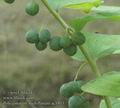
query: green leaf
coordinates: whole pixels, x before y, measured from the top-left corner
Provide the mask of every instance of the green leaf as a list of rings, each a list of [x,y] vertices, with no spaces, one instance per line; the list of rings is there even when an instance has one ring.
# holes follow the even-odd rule
[[[84,33],[85,37],[86,37],[86,41],[84,45],[83,45],[87,50],[89,55],[95,60],[96,60],[102,57],[113,54],[120,54],[120,35],[107,35],[103,34],[91,33]],[[84,56],[80,50],[79,47],[77,52],[73,57],[74,59],[82,61],[86,60]]]
[[[99,14],[106,16],[120,16],[120,7],[110,6],[100,6],[97,8],[92,8],[92,10],[91,11],[96,13]]]
[[[97,95],[104,96],[108,96],[119,97],[120,95],[120,72],[114,72],[116,71],[105,74],[104,75],[89,82],[81,87],[81,89],[85,92],[91,93]]]
[[[71,26],[77,31],[79,31],[84,28],[84,26],[88,23],[92,21],[101,20],[107,20],[120,21],[120,15],[117,15],[105,16],[97,14],[93,15],[87,15],[80,18],[75,19],[70,22]]]
[[[96,0],[92,1],[92,0],[91,1],[84,3],[76,4],[72,4],[65,6],[65,7],[73,9],[78,9],[83,11],[87,13],[89,13],[93,7],[97,7],[101,5],[102,1],[100,0]]]
[[[110,98],[112,104],[112,108],[120,108],[120,98]],[[103,99],[100,104],[100,107],[98,108],[107,108],[106,105],[105,101]]]
[[[95,13],[96,13],[96,14],[84,16],[80,18],[75,19],[71,21],[71,25],[74,29],[75,27],[75,30],[80,31],[82,28],[83,30],[83,28],[87,23],[91,21],[102,20],[109,20],[120,21],[120,7],[106,6],[101,6],[97,8],[92,8],[92,10],[91,11]]]
[[[53,8],[57,10],[63,7],[69,7],[70,8],[78,6],[76,7],[80,6],[79,7],[83,6],[81,7],[85,6],[85,8],[87,8],[91,7],[91,3],[93,7],[94,4],[94,6],[98,6],[100,4],[101,0],[53,0],[55,1],[51,0],[48,0],[48,2]]]

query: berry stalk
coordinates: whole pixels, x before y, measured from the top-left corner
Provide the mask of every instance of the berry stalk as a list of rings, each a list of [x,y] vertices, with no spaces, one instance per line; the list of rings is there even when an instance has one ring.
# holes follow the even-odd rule
[[[75,76],[74,81],[76,81],[80,72],[84,67],[87,63],[88,62],[83,62],[80,66]]]

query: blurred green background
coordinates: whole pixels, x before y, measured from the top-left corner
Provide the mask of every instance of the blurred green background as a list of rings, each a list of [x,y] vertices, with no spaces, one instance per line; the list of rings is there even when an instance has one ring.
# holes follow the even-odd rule
[[[30,0],[16,0],[15,4],[9,5],[0,0],[0,93],[1,101],[0,107],[3,108],[60,108],[67,108],[67,100],[59,95],[59,89],[62,84],[69,81],[73,80],[75,76],[75,72],[76,72],[81,62],[76,61],[65,55],[62,51],[58,52],[53,52],[48,48],[42,52],[37,51],[33,45],[28,44],[25,40],[25,33],[30,29],[34,28],[47,27],[51,31],[53,35],[61,35],[65,33],[63,29],[59,24],[43,6],[39,0],[35,0],[40,4],[40,11],[38,15],[34,17],[28,16],[25,12],[25,8],[26,4]],[[59,103],[59,105],[55,105],[41,106],[36,107],[31,105],[17,105],[19,106],[11,105],[2,105],[3,97],[10,95],[10,91],[14,92],[18,90],[25,91],[30,90],[35,98],[43,102],[65,102],[63,103]],[[98,22],[91,23],[85,27],[84,31],[90,31],[103,33],[114,34],[120,34],[120,23],[116,22],[96,21]],[[119,54],[114,56],[110,56],[104,58],[98,62],[100,70],[104,72],[112,70],[120,70],[120,58]],[[78,11],[66,9],[67,10],[61,10],[61,14],[63,18],[67,21],[75,17],[83,15],[78,9]],[[78,80],[88,80],[95,76],[91,72],[91,71],[88,65],[82,70]],[[87,97],[90,103],[92,104],[93,108],[97,108],[98,103],[99,99],[95,96],[88,95]],[[120,5],[120,0],[105,0],[105,4],[112,5]],[[31,97],[31,94],[26,94],[26,96]]]

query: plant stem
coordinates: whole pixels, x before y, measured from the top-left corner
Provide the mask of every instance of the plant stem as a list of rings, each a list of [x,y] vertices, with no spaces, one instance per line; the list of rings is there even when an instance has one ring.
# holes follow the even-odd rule
[[[96,75],[98,77],[102,76],[101,75],[95,61],[91,58],[84,46],[79,46],[80,49],[83,54],[86,58],[93,71]]]
[[[101,75],[101,73],[100,73],[96,63],[88,53],[84,46],[79,46],[80,49],[86,58],[90,66],[93,71],[97,76],[98,77],[102,76]],[[66,23],[56,11],[50,7],[50,6],[46,0],[41,0],[42,2],[50,12],[58,21],[62,26],[63,28],[67,30],[67,29],[71,27],[67,26],[69,25],[67,24]],[[112,108],[112,106],[109,98],[108,97],[104,97],[104,99],[106,103],[107,108]]]
[[[86,58],[88,62],[91,67],[91,69],[92,69],[95,74],[96,72],[97,77],[100,77],[101,75],[101,73],[100,73],[96,63],[89,55],[87,52],[87,50],[82,46],[80,46],[80,48],[82,52]],[[104,96],[103,99],[105,100],[106,106],[108,108],[112,108],[112,106],[111,102],[109,98]]]
[[[53,8],[52,10],[52,6],[51,8],[46,0],[41,0],[42,2],[46,7],[52,14],[59,22],[62,26],[65,30],[66,29],[69,28],[69,27],[61,17]]]
[[[111,102],[109,98],[104,96],[103,99],[105,100],[106,106],[108,108],[112,108],[112,106]]]

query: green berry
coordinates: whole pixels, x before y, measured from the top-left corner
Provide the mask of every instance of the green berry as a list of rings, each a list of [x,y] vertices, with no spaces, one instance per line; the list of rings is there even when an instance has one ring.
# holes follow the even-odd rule
[[[85,38],[84,34],[80,32],[75,32],[72,37],[73,42],[77,45],[81,45],[84,44],[86,39]]]
[[[73,96],[69,98],[68,104],[69,108],[90,108],[90,107],[85,98],[86,97],[80,96]]]
[[[39,11],[39,5],[34,1],[30,1],[26,6],[26,10],[25,8],[26,12],[27,13],[32,16],[36,15]]]
[[[76,45],[72,45],[68,47],[63,49],[64,53],[65,53],[70,56],[72,56],[77,52],[77,48]]]
[[[73,81],[66,83],[61,86],[60,91],[60,95],[65,97],[68,98],[75,94],[76,93],[81,93],[82,92],[81,87],[83,83],[82,81]]]
[[[49,41],[50,41],[51,36],[50,32],[46,29],[42,29],[44,30],[41,30],[39,34],[39,38],[40,42],[47,43]]]
[[[62,49],[61,45],[60,44],[60,37],[54,37],[50,40],[49,45],[51,50],[52,49],[54,51],[58,51]]]
[[[39,40],[39,32],[38,34],[37,30],[31,30],[27,32],[26,35],[26,41],[30,43],[37,43]]]
[[[4,0],[6,3],[11,4],[16,0]]]
[[[69,37],[65,36],[63,36],[62,38],[61,36],[60,43],[61,47],[65,48],[69,47],[72,43],[72,41]]]
[[[47,44],[46,43],[38,42],[39,43],[35,43],[36,48],[40,51],[45,50],[43,49],[47,48]]]

